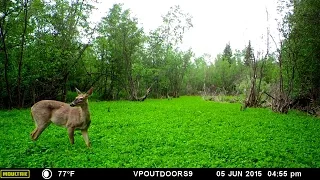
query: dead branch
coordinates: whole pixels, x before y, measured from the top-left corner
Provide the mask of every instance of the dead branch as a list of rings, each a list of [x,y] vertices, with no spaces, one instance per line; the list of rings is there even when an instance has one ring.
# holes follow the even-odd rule
[[[275,98],[266,92],[262,92],[264,93],[268,96],[272,98],[272,99],[276,99]]]
[[[151,90],[151,88],[154,84],[154,81],[146,91],[146,94],[143,96],[139,98],[135,97],[135,100],[138,101],[144,101],[148,96]]]

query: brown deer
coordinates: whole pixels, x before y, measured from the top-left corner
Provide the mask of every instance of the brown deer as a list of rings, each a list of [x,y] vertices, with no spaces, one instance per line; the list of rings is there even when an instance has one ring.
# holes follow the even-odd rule
[[[69,139],[71,144],[74,144],[74,131],[79,129],[82,133],[83,138],[87,146],[90,147],[90,143],[87,131],[90,125],[91,120],[90,119],[90,114],[88,104],[88,97],[92,94],[93,88],[92,86],[86,93],[82,93],[76,88],[78,95],[72,103],[68,104],[63,102],[52,100],[43,100],[38,102],[31,107],[31,115],[35,123],[36,127],[31,134],[32,140],[37,140],[40,135],[52,122],[59,126],[66,127],[68,131]]]

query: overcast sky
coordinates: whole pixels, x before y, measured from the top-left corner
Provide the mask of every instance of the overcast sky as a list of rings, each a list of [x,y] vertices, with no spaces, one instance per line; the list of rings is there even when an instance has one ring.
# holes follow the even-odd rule
[[[277,4],[276,0],[101,0],[97,10],[92,13],[92,20],[99,21],[102,16],[105,16],[107,11],[111,8],[114,3],[123,3],[125,9],[130,9],[133,15],[138,18],[138,22],[144,29],[146,33],[156,28],[162,24],[162,20],[161,16],[166,14],[171,6],[180,5],[183,12],[188,13],[194,18],[192,20],[193,26],[185,35],[183,44],[180,46],[184,51],[191,47],[196,56],[200,56],[205,53],[212,55],[214,59],[217,54],[222,52],[226,44],[230,42],[231,48],[242,50],[250,39],[256,51],[259,49],[266,49],[265,40],[261,40],[261,36],[266,35],[267,19],[266,8],[268,9],[270,30],[274,37],[278,37],[275,18],[277,18]],[[271,46],[274,46],[272,41],[270,41]]]

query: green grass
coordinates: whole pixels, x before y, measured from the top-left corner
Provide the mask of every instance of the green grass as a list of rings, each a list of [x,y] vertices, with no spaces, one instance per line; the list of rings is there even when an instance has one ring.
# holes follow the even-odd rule
[[[287,115],[273,113],[270,109],[248,109],[240,112],[240,104],[220,103],[209,101],[205,101],[200,97],[180,97],[179,99],[167,100],[160,100],[148,99],[143,102],[120,101],[116,102],[90,102],[92,121],[89,131],[89,135],[92,145],[91,149],[86,148],[80,132],[76,132],[75,143],[72,147],[69,143],[66,129],[52,125],[45,130],[36,142],[31,141],[29,134],[35,128],[28,109],[24,110],[0,111],[0,167],[16,168],[21,167],[290,167],[320,167],[320,120],[291,110]],[[110,112],[106,111],[110,106]]]

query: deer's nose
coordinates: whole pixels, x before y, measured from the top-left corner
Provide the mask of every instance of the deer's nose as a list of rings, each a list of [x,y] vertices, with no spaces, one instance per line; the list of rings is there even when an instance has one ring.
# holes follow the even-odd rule
[[[75,105],[73,101],[70,105],[72,107],[76,106]]]

